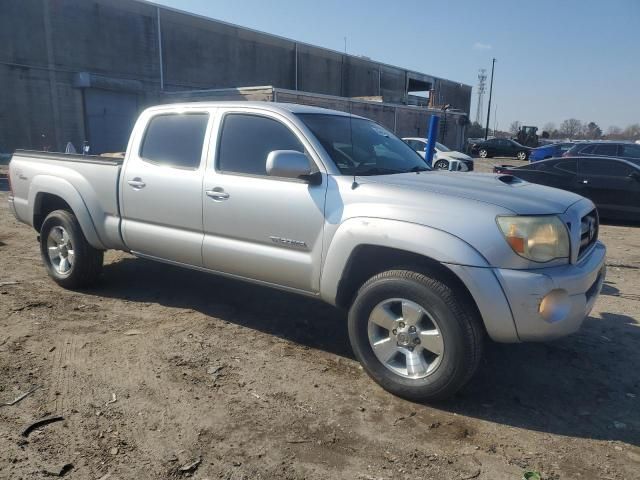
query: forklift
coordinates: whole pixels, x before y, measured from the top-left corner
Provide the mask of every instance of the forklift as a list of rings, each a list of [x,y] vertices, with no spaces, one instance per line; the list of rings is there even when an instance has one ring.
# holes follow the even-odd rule
[[[539,138],[537,134],[538,127],[532,126],[521,126],[516,136],[515,140],[522,145],[534,148],[539,146]]]

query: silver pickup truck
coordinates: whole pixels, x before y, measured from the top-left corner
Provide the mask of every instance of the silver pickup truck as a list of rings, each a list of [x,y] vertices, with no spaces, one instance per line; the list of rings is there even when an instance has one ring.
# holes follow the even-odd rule
[[[340,112],[291,104],[235,102],[168,105],[146,109],[137,121],[123,161],[18,150],[10,162],[10,205],[17,218],[38,231],[42,258],[51,278],[65,288],[88,288],[100,275],[105,249],[123,250],[141,257],[249,281],[318,298],[348,311],[348,329],[353,351],[369,375],[385,389],[412,400],[435,400],[450,396],[466,383],[479,365],[485,336],[497,342],[542,341],[576,332],[592,308],[604,281],[605,247],[598,239],[598,215],[592,202],[573,193],[531,184],[509,175],[433,172],[408,145],[375,122]]]

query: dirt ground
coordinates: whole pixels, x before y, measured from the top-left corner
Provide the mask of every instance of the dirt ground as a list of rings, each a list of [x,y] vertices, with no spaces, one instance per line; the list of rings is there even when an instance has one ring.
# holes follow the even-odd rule
[[[497,345],[489,343],[480,370],[473,380],[454,400],[438,405],[415,404],[387,394],[364,374],[350,351],[344,314],[315,301],[272,290],[141,260],[120,252],[107,253],[102,283],[87,292],[65,291],[48,279],[40,261],[35,232],[10,216],[4,192],[0,193],[0,403],[9,402],[36,385],[38,389],[13,406],[0,406],[0,479],[44,479],[63,470],[64,478],[97,480],[193,478],[198,479],[521,479],[525,470],[539,471],[544,479],[640,479],[640,227],[602,226],[601,237],[609,247],[608,278],[602,295],[580,333],[546,344]],[[20,434],[32,421],[51,415],[63,416],[63,420],[35,429],[26,438]]]

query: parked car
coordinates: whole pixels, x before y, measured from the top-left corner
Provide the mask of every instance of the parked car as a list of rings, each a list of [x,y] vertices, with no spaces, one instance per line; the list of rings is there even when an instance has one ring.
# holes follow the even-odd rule
[[[513,177],[432,171],[406,143],[375,122],[341,112],[300,105],[252,102],[214,102],[163,105],[144,110],[135,125],[124,160],[17,150],[11,159],[9,207],[17,218],[38,231],[42,259],[50,278],[66,289],[88,288],[99,277],[105,249],[125,250],[139,257],[252,282],[317,298],[348,311],[348,331],[353,351],[367,373],[386,390],[413,400],[435,400],[450,396],[469,380],[480,362],[485,334],[497,342],[542,341],[576,332],[596,301],[605,276],[605,247],[596,237],[597,219],[593,202],[572,193],[536,185],[523,186]],[[590,226],[588,238],[580,232]]]
[[[604,218],[626,221],[640,221],[640,161],[631,161],[624,159],[605,157],[564,157],[537,162],[520,167],[503,166],[494,168],[495,173],[511,174],[530,182],[549,186],[571,191],[591,199],[597,207],[600,215]]]
[[[497,156],[504,157],[514,157],[520,160],[526,160],[531,152],[531,148],[520,144],[514,140],[503,138],[493,138],[488,140],[473,144],[471,148],[471,153],[482,158],[489,158]]]
[[[640,159],[640,145],[629,142],[623,142],[604,141],[600,142],[590,142],[578,143],[562,155],[568,157],[595,156],[603,157],[608,156],[631,159]]]
[[[437,170],[470,171],[474,170],[473,158],[461,152],[455,151],[436,141],[435,146],[435,151],[433,161],[433,168]],[[427,140],[422,138],[408,137],[403,139],[407,144],[423,158],[426,158],[426,152]]]
[[[528,158],[530,162],[534,162],[547,159],[556,157],[560,157],[571,148],[576,144],[572,142],[565,142],[563,143],[558,143],[550,144],[538,147],[533,149],[530,153]]]

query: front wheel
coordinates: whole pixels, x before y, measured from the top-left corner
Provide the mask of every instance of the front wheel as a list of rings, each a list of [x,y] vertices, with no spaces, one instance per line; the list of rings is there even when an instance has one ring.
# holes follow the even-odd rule
[[[70,289],[76,289],[90,286],[97,280],[102,270],[103,258],[103,251],[93,248],[87,241],[74,214],[65,210],[57,210],[50,213],[43,222],[40,232],[40,243],[41,255],[49,276],[62,287]]]
[[[349,312],[349,337],[355,354],[366,372],[385,389],[401,397],[416,401],[433,401],[448,398],[460,389],[471,377],[479,365],[483,344],[483,332],[477,312],[470,304],[464,292],[434,277],[406,270],[393,270],[377,274],[362,286]]]
[[[435,170],[448,170],[449,168],[449,162],[445,160],[437,160],[433,167]]]
[[[525,161],[527,158],[527,152],[523,151],[519,151],[516,156],[518,160]]]
[[[488,151],[485,149],[481,149],[480,148],[479,153],[480,158],[487,158],[488,156]]]

